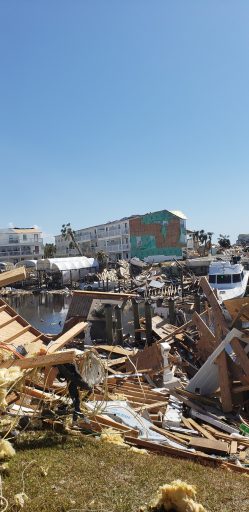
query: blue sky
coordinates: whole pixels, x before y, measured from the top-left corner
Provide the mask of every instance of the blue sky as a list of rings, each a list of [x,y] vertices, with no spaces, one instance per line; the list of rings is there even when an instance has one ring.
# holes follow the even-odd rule
[[[249,2],[222,0],[39,0],[0,0],[0,170],[2,186],[0,228],[12,224],[19,226],[39,225],[47,234],[58,234],[62,223],[70,222],[75,229],[104,222],[132,214],[165,209],[180,209],[187,215],[189,228],[229,234],[234,242],[239,232],[249,232],[248,214],[249,164]]]

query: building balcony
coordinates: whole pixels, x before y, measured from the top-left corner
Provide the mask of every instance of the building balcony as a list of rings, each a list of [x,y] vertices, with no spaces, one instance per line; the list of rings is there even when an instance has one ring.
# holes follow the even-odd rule
[[[122,250],[125,251],[130,251],[130,247],[131,248],[129,243],[123,243],[122,246]]]
[[[123,251],[122,247],[124,246],[120,245],[117,245],[113,244],[108,246],[107,245],[106,250],[108,253],[113,252],[121,252]]]
[[[123,235],[128,235],[129,233],[130,232],[126,229],[124,229],[120,228],[120,229],[111,230],[103,231],[98,232],[97,235],[99,239],[103,238],[107,238],[107,239],[116,237],[120,237]]]

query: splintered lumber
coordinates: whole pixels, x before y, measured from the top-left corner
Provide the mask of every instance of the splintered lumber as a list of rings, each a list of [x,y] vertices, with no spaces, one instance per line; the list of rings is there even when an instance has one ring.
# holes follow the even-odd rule
[[[194,448],[202,450],[208,453],[216,453],[225,454],[229,452],[229,447],[228,443],[221,441],[216,440],[214,439],[210,439],[191,437],[189,443]]]
[[[166,407],[168,404],[168,400],[167,402],[163,401],[159,401],[161,402],[149,403],[151,404],[145,404],[135,408],[136,411],[140,411],[147,410],[147,411],[154,410],[154,409],[159,410],[163,407]]]
[[[215,347],[216,342],[214,334],[212,332],[201,317],[197,312],[194,312],[192,317],[192,321],[194,325],[198,328],[200,334],[200,338],[197,344],[197,349],[199,354],[202,359],[202,360],[206,360],[213,351]]]
[[[0,288],[16,282],[25,280],[26,278],[26,272],[25,267],[21,267],[16,269],[9,271],[0,274]]]
[[[136,354],[137,352],[137,350],[136,349],[132,350],[123,348],[118,346],[110,345],[94,345],[94,348],[98,350],[103,350],[114,354],[118,354],[124,356],[132,356]]]
[[[192,427],[199,432],[203,434],[204,437],[211,440],[215,440],[215,437],[202,426],[197,423],[194,419],[190,418],[188,418],[188,422],[190,425]]]
[[[233,408],[231,389],[231,385],[228,372],[227,355],[225,351],[222,351],[218,357],[217,356],[216,362],[218,366],[219,382],[221,398],[222,408],[224,412],[231,412]]]
[[[137,439],[131,436],[125,436],[125,440],[130,444],[150,450],[157,452],[162,455],[168,455],[175,456],[178,458],[184,458],[197,460],[201,462],[207,461],[216,465],[221,465],[222,461],[207,454],[202,453],[198,452],[192,452],[188,450],[182,450],[168,446],[164,444],[160,444],[153,442],[141,439]],[[249,474],[249,469],[248,472]]]
[[[104,292],[90,291],[86,291],[76,290],[78,291],[74,291],[74,295],[89,297],[93,299],[100,299],[101,301],[105,300],[106,301],[121,301],[126,300],[130,298],[136,298],[138,294],[130,293],[118,293]]]
[[[110,367],[123,364],[126,362],[127,358],[126,356],[122,357],[119,357],[121,358],[107,360],[106,362],[107,367]]]
[[[232,299],[224,301],[225,306],[232,318],[234,324],[240,317],[241,320],[246,322],[249,321],[249,297],[244,297],[242,298]]]
[[[239,361],[239,362],[245,373],[245,374],[249,376],[249,359],[246,353],[242,347],[241,344],[240,340],[236,338],[235,338],[231,341],[231,345]]]
[[[232,440],[230,448],[230,452],[231,456],[232,454],[236,454],[238,450],[238,444],[236,440]]]
[[[2,363],[1,367],[9,368],[11,366],[17,366],[22,369],[28,369],[42,367],[51,366],[68,363],[73,363],[76,359],[77,354],[75,350],[69,350],[67,351],[57,352],[54,354],[43,355],[27,358],[13,360],[9,360],[3,363]]]
[[[215,323],[217,326],[218,324],[221,329],[223,335],[226,335],[228,331],[227,325],[220,306],[214,292],[211,287],[206,277],[201,277],[200,281],[200,285],[202,289],[205,294],[208,301],[212,308],[212,313],[214,317]]]
[[[55,340],[50,343],[47,350],[47,353],[51,354],[55,352],[63,347],[69,342],[74,339],[77,335],[84,331],[87,326],[87,322],[80,322],[74,326]]]
[[[194,312],[192,318],[192,320],[193,324],[197,327],[200,332],[207,340],[208,341],[215,342],[215,336],[201,317],[197,312]]]
[[[138,351],[137,354],[129,358],[126,362],[126,371],[131,371],[135,369],[138,371],[149,368],[153,370],[155,369],[158,370],[162,369],[163,365],[163,359],[161,351],[161,347],[158,344],[154,343],[150,346],[146,347],[142,350]]]

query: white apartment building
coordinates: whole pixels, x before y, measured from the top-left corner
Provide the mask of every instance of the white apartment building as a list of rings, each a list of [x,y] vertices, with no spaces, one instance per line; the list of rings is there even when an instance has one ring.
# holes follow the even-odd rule
[[[120,220],[88,228],[77,230],[75,234],[75,238],[85,256],[90,257],[96,255],[99,251],[103,251],[109,255],[109,259],[115,261],[118,259],[128,259],[131,257],[130,250],[131,250],[130,243],[129,218],[125,218]],[[65,256],[73,256],[77,255],[77,250],[70,247],[70,241],[64,240],[61,235],[55,236],[56,252],[56,257]]]
[[[8,261],[14,263],[27,259],[37,259],[43,257],[43,244],[42,231],[37,228],[18,228],[6,228],[0,229],[0,261],[4,262]]]

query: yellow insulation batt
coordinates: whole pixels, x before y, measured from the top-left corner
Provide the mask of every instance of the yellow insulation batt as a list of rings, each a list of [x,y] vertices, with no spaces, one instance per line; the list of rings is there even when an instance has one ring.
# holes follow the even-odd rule
[[[15,455],[15,451],[10,442],[4,439],[1,439],[0,442],[0,459],[2,460],[4,459],[13,457]]]
[[[13,366],[9,368],[4,368],[0,369],[0,410],[5,408],[7,404],[6,400],[6,396],[12,384],[13,384],[21,378],[23,374],[21,370],[17,366]]]
[[[127,448],[129,447],[124,441],[122,436],[117,431],[112,428],[104,428],[101,433],[100,438],[101,441],[106,442],[112,443],[116,445],[121,446],[125,448]]]
[[[195,487],[180,480],[177,480],[170,483],[172,484],[166,484],[160,487],[158,491],[154,502],[149,507],[150,512],[162,511],[170,511],[174,510],[174,512],[207,512],[201,504],[196,503],[195,499],[196,493],[196,489]]]

